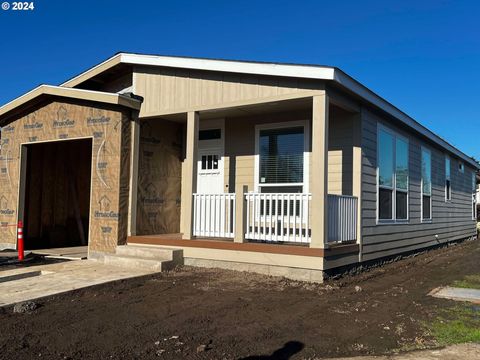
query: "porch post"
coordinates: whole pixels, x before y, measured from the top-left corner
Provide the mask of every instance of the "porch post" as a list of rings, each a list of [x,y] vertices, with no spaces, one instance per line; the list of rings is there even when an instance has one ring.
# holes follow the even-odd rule
[[[311,180],[310,191],[312,195],[311,208],[311,240],[310,247],[315,248],[326,248],[328,233],[328,195],[328,142],[329,104],[328,95],[325,93],[321,95],[313,96],[312,125]]]
[[[363,112],[362,110],[354,116],[353,147],[353,180],[352,195],[357,197],[357,228],[356,232],[357,236],[356,240],[359,245],[359,261],[362,261],[362,223],[361,225],[362,218],[361,214],[362,204],[362,128]]]
[[[197,179],[197,159],[198,141],[199,119],[199,112],[187,112],[186,145],[186,156],[182,168],[182,184],[181,188],[182,192],[181,197],[181,221],[183,233],[183,239],[191,239],[193,236],[193,228],[192,224],[193,218],[193,195],[196,191]]]
[[[235,235],[234,238],[234,242],[243,243],[245,238],[245,228],[246,216],[245,207],[246,203],[245,199],[245,195],[248,191],[248,186],[244,186],[240,184],[236,184],[235,193],[235,200],[236,198],[235,207],[235,227],[234,231]]]

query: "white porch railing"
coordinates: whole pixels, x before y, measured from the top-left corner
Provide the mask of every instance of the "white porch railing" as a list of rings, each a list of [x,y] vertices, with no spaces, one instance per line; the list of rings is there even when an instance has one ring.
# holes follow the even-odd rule
[[[212,237],[233,238],[235,229],[235,193],[223,193],[221,194],[193,194],[194,199],[193,232],[193,236]]]
[[[358,198],[352,196],[340,195],[332,195],[328,194],[328,242],[342,242],[357,241],[357,226]]]
[[[246,230],[245,239],[278,242],[309,243],[311,238],[309,204],[311,200],[311,194],[291,193],[245,193],[246,201]]]
[[[272,242],[311,243],[311,222],[316,219],[311,219],[310,210],[311,194],[293,193],[245,193],[245,239]],[[203,237],[233,238],[235,233],[235,215],[236,195],[232,193],[223,193],[221,194],[193,194],[194,199],[193,224],[193,235]],[[328,195],[328,243],[352,242],[357,240],[357,229],[358,199],[352,196],[338,195]]]

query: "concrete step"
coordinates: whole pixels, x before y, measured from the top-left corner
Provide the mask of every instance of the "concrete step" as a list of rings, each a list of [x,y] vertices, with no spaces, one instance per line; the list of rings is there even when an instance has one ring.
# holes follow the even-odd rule
[[[130,256],[122,255],[113,254],[109,255],[105,255],[104,259],[104,263],[108,265],[116,266],[126,268],[132,268],[159,272],[167,270],[174,268],[177,264],[172,260],[159,260]]]
[[[171,260],[179,264],[183,263],[183,250],[179,249],[167,248],[153,247],[133,245],[125,245],[121,246],[118,246],[116,250],[116,254],[120,256],[138,257],[139,258],[159,260]]]

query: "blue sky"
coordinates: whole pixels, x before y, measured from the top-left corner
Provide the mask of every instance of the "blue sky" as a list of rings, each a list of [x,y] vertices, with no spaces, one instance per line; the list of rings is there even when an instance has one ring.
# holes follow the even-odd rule
[[[274,1],[207,1],[154,1],[90,0],[74,1],[36,0],[34,11],[17,12],[0,10],[0,105],[43,83],[58,84],[119,51],[124,51],[220,58],[322,64],[338,66],[463,151],[480,159],[479,131],[480,127],[480,2],[476,1]]]

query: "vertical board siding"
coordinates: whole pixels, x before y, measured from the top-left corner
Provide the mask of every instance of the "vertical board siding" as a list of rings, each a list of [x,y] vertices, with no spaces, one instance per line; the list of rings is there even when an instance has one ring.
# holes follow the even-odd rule
[[[135,93],[145,98],[139,116],[153,116],[159,113],[182,111],[201,106],[217,107],[232,102],[268,98],[273,96],[291,94],[316,89],[321,89],[323,85],[320,81],[306,79],[284,78],[250,75],[243,75],[193,70],[162,68],[146,68],[140,67],[135,69]]]
[[[471,176],[473,169],[466,165],[464,174],[458,171],[458,159],[449,153],[451,160],[452,202],[445,202],[445,161],[445,152],[439,148],[411,133],[405,131],[405,128],[398,128],[387,120],[364,108],[362,114],[362,150],[363,155],[362,164],[362,226],[363,260],[369,260],[435,245],[443,242],[470,237],[476,235],[476,223],[472,220],[471,209]],[[376,173],[377,151],[377,129],[379,123],[407,138],[409,142],[409,222],[405,224],[377,224],[376,216],[377,196],[377,177]],[[431,150],[432,160],[432,223],[425,223],[421,221],[421,145]]]

